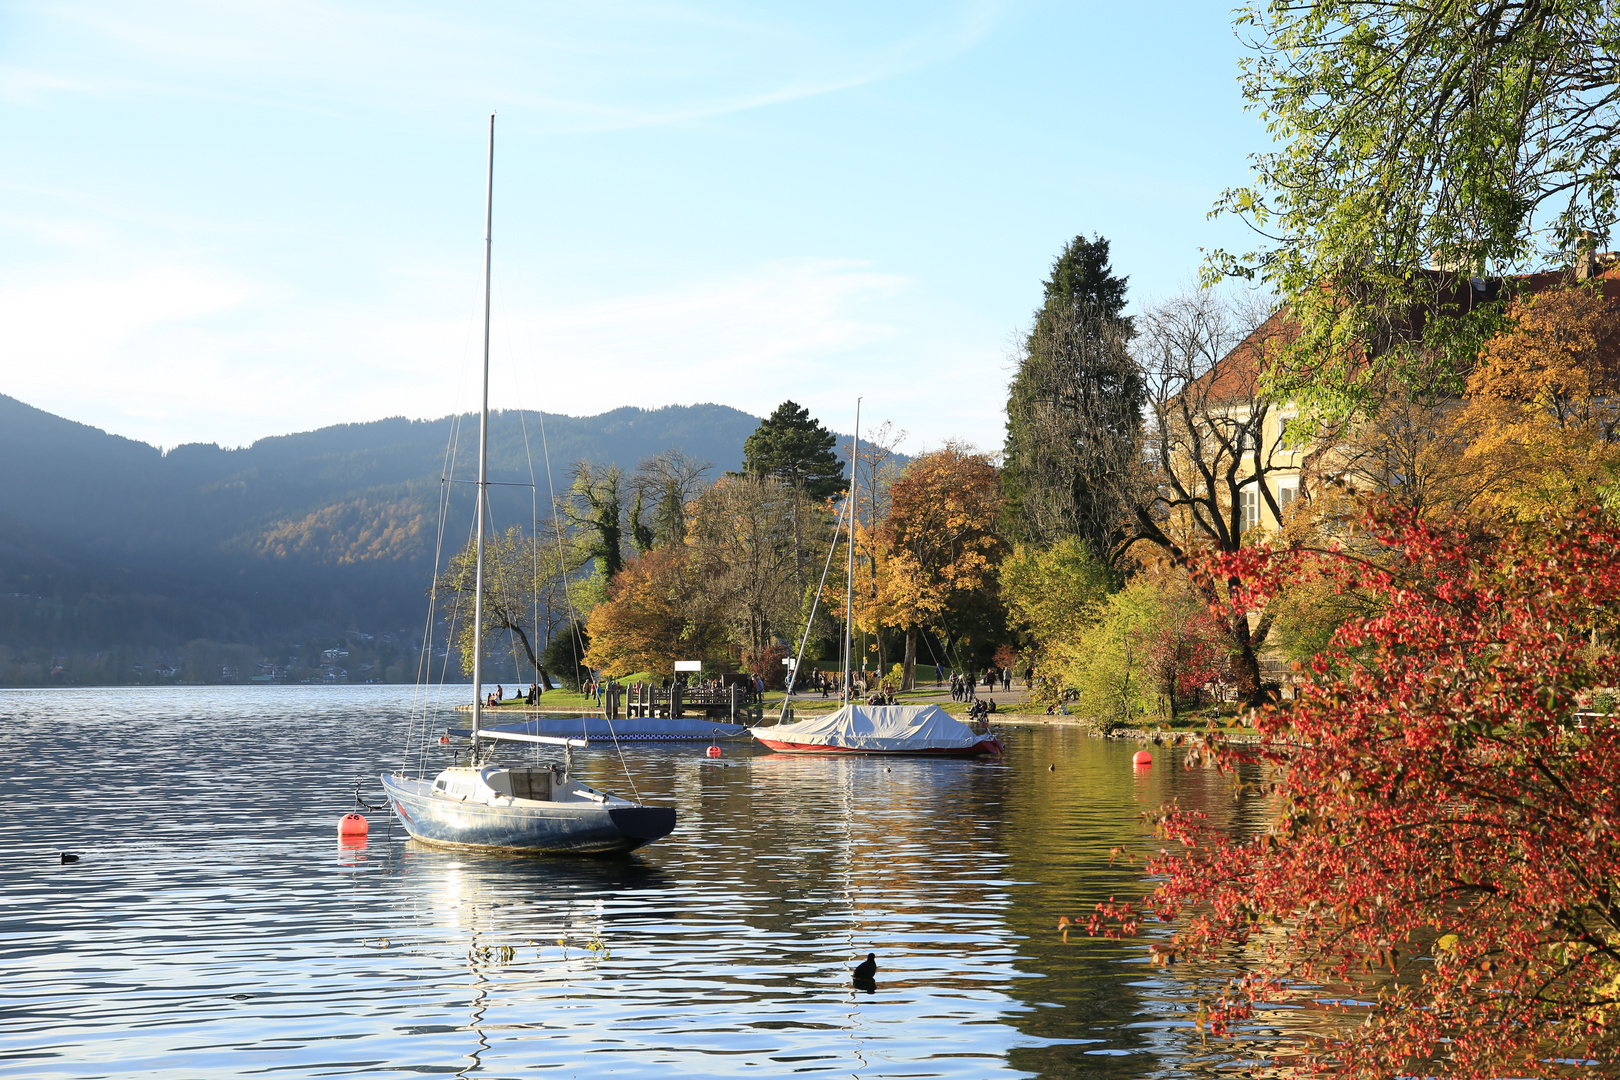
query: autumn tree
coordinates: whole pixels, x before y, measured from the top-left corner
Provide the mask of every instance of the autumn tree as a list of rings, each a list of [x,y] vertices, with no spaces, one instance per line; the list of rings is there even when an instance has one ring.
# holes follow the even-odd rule
[[[888,625],[879,600],[879,567],[883,557],[880,526],[889,513],[891,487],[903,468],[904,460],[896,450],[907,434],[887,420],[862,432],[858,449],[852,441],[845,446],[854,463],[847,513],[853,517],[852,530],[854,547],[856,608],[852,629],[874,634],[877,668],[887,670],[886,642],[882,629]],[[848,617],[844,609],[846,565],[835,566],[835,577],[828,581],[828,610],[841,618]],[[853,668],[864,668],[864,659],[851,658]]]
[[[1129,465],[1138,443],[1144,387],[1128,352],[1133,323],[1124,314],[1126,279],[1112,274],[1107,239],[1077,236],[1064,247],[1045,286],[1045,298],[1019,348],[1018,368],[1009,387],[1002,477],[1005,496],[1003,532],[1015,539],[1047,545],[1065,536],[1079,536],[1101,555],[1111,551],[1125,516],[1108,474]]]
[[[607,599],[593,610],[587,622],[588,648],[584,658],[590,667],[619,675],[643,671],[672,677],[675,659],[711,657],[724,641],[724,627],[708,600],[703,584],[694,577],[684,548],[667,547],[654,549],[629,561],[609,582]]]
[[[1507,310],[1507,328],[1487,342],[1466,384],[1465,405],[1455,421],[1472,435],[1463,460],[1473,472],[1498,478],[1478,501],[1496,511],[1529,518],[1547,512],[1566,513],[1611,496],[1620,472],[1620,307],[1595,287],[1579,286],[1540,293],[1512,301]]]
[[[1229,650],[1224,627],[1210,613],[1203,598],[1180,572],[1162,566],[1158,572],[1141,572],[1122,589],[1107,596],[1086,619],[1058,638],[1049,649],[1042,700],[1058,701],[1061,691],[1074,691],[1080,712],[1106,728],[1153,718],[1175,721],[1181,702],[1198,702],[1207,689],[1218,693],[1230,679]]]
[[[1578,713],[1588,694],[1620,683],[1617,613],[1620,609],[1620,527],[1595,509],[1502,530],[1468,522],[1434,523],[1386,505],[1369,512],[1361,527],[1393,556],[1377,565],[1341,550],[1254,546],[1210,559],[1208,577],[1242,582],[1229,599],[1233,608],[1261,608],[1286,584],[1307,576],[1381,595],[1382,610],[1343,625],[1292,703],[1257,711],[1258,745],[1215,744],[1194,758],[1260,781],[1268,822],[1257,834],[1228,835],[1194,812],[1168,807],[1158,821],[1161,835],[1184,846],[1151,860],[1147,871],[1162,878],[1145,904],[1100,904],[1092,928],[1129,934],[1147,917],[1175,922],[1175,935],[1153,949],[1159,960],[1247,954],[1254,974],[1235,983],[1213,1012],[1214,1030],[1226,1034],[1260,1002],[1294,997],[1327,980],[1361,982],[1339,1005],[1346,1022],[1312,1044],[1301,1066],[1346,1077],[1606,1076],[1620,1051],[1620,923],[1613,894],[1619,873],[1620,724]]]
[[[725,477],[702,494],[694,503],[688,543],[693,572],[700,578],[707,596],[728,623],[739,646],[750,657],[762,656],[776,636],[791,636],[798,627],[801,593],[795,585],[796,538],[792,512],[795,495],[785,484],[772,478]],[[826,535],[810,537],[824,551]]]
[[[915,457],[890,487],[888,512],[876,530],[878,596],[875,604],[887,617],[883,621],[904,631],[904,690],[915,687],[916,635],[922,628],[941,625],[954,603],[971,594],[982,594],[993,590],[995,568],[1006,547],[998,532],[1001,497],[998,472],[988,456],[954,441],[940,450]]]
[[[1500,331],[1488,340],[1473,363],[1460,395],[1399,388],[1385,397],[1372,415],[1331,426],[1324,440],[1333,446],[1322,458],[1350,487],[1378,493],[1433,520],[1473,515],[1533,518],[1548,512],[1562,513],[1604,499],[1620,473],[1620,411],[1613,403],[1620,386],[1620,311],[1593,283],[1523,294],[1506,305]],[[1317,513],[1341,513],[1338,508],[1323,506]]]

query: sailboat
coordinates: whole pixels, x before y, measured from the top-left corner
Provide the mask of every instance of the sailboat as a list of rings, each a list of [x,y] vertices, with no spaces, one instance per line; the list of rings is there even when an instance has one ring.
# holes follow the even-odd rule
[[[1000,756],[1005,746],[987,727],[981,732],[935,705],[862,705],[852,701],[853,683],[851,676],[854,549],[854,510],[859,452],[859,403],[858,398],[851,464],[851,482],[845,509],[849,540],[842,666],[842,680],[846,704],[830,715],[783,724],[815,613],[814,603],[791,670],[782,712],[776,725],[750,728],[751,735],[768,749],[781,753],[812,754],[869,754],[962,757]],[[824,588],[827,572],[825,567],[821,580]],[[816,603],[822,593],[817,587]]]
[[[473,702],[468,763],[443,769],[433,779],[397,772],[380,777],[391,806],[411,836],[426,843],[450,847],[576,854],[605,854],[629,851],[667,835],[676,825],[675,809],[646,805],[592,788],[571,777],[572,749],[586,746],[588,740],[485,729],[483,725],[483,590],[488,457],[490,301],[495,116],[490,117],[484,273],[483,397],[480,415],[474,586]],[[508,767],[490,762],[486,745],[501,741],[561,746],[565,752],[562,766]]]

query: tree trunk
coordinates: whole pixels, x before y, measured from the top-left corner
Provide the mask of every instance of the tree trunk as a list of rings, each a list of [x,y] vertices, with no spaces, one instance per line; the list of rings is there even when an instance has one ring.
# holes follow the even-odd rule
[[[1233,669],[1239,695],[1244,702],[1253,705],[1261,703],[1261,676],[1258,658],[1250,637],[1246,614],[1239,613],[1231,619],[1232,637],[1237,647],[1233,660]]]
[[[916,637],[917,631],[915,627],[907,628],[905,635],[904,666],[903,683],[901,689],[905,691],[915,690],[916,646]]]

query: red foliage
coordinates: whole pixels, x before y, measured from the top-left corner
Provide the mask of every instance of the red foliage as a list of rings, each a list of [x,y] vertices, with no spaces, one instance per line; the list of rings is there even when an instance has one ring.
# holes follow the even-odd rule
[[[1141,630],[1141,643],[1145,651],[1145,665],[1158,681],[1162,690],[1180,702],[1201,702],[1207,687],[1226,685],[1234,682],[1229,632],[1211,612],[1189,594],[1186,606],[1169,605],[1165,618]]]
[[[758,654],[745,651],[742,657],[743,667],[750,673],[763,679],[767,690],[779,690],[785,688],[786,666],[781,662],[789,655],[785,646],[773,642]]]
[[[1620,988],[1620,732],[1613,721],[1575,718],[1581,693],[1620,682],[1613,635],[1620,610],[1620,529],[1596,512],[1544,527],[1494,536],[1475,528],[1437,526],[1379,507],[1366,516],[1366,539],[1386,550],[1376,563],[1343,551],[1249,549],[1212,559],[1208,572],[1245,583],[1235,602],[1253,609],[1288,581],[1312,574],[1383,597],[1383,613],[1348,624],[1314,665],[1300,700],[1258,712],[1258,745],[1213,744],[1190,756],[1189,764],[1259,767],[1276,813],[1260,835],[1223,836],[1200,814],[1168,808],[1158,817],[1161,834],[1185,846],[1152,859],[1148,870],[1164,879],[1143,905],[1105,903],[1090,922],[1094,933],[1130,934],[1145,916],[1181,923],[1170,945],[1154,946],[1155,961],[1212,954],[1235,943],[1248,944],[1260,971],[1236,982],[1212,1017],[1216,1031],[1230,1033],[1256,1002],[1300,994],[1299,980],[1366,979],[1371,1008],[1353,1011],[1338,1036],[1314,1045],[1305,1068],[1365,1077],[1615,1075]]]

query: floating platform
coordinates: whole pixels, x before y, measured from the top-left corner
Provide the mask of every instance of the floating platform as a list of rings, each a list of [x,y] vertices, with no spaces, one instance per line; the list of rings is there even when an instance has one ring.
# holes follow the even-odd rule
[[[484,729],[518,734],[610,740],[615,738],[621,742],[738,740],[748,738],[750,728],[746,725],[709,720],[700,716],[671,719],[663,718],[622,718],[612,721],[601,715],[581,715],[576,712],[568,716],[539,715],[517,723],[485,724]],[[470,737],[471,728],[449,728],[448,733],[455,736]],[[536,710],[522,710],[532,715]]]

